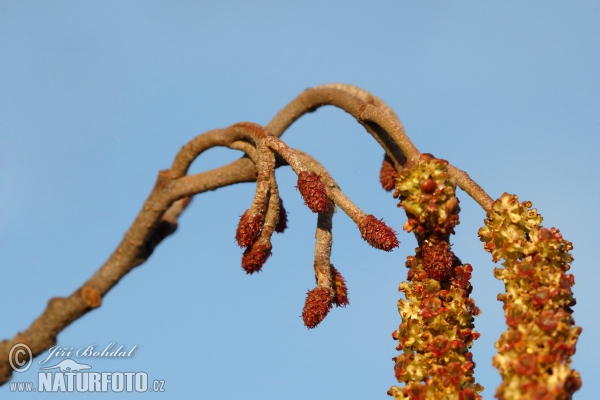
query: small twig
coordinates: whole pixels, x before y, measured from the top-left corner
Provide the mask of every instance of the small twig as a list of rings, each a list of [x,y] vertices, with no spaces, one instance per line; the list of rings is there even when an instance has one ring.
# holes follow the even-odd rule
[[[313,88],[316,89],[336,89],[341,90],[356,97],[365,103],[374,105],[383,110],[387,114],[395,120],[398,125],[402,125],[400,119],[397,115],[383,100],[367,91],[363,89],[353,85],[340,83],[333,83],[329,84],[320,85]]]
[[[241,122],[230,126],[224,129],[219,129],[210,131],[196,137],[183,146],[176,156],[170,170],[171,178],[176,179],[183,177],[187,172],[193,161],[201,154],[205,151],[213,147],[219,146],[228,147],[232,143],[239,140],[250,140],[257,136],[261,136],[265,134],[264,128],[257,124],[245,122]]]
[[[271,136],[267,136],[265,139],[266,144],[280,155],[290,166],[297,175],[304,171],[307,171],[307,167],[303,162],[296,154],[296,150],[292,149],[284,142],[278,138]]]
[[[0,342],[0,384],[7,382],[13,373],[8,358],[11,347],[19,342],[29,346],[34,357],[55,345],[57,335],[70,324],[91,310],[100,306],[102,299],[114,285],[135,267],[145,262],[159,243],[175,231],[178,217],[190,201],[186,198],[192,195],[242,181],[254,180],[254,165],[249,159],[242,159],[223,167],[187,178],[192,179],[175,179],[181,170],[185,172],[193,160],[192,154],[198,155],[207,149],[216,146],[226,146],[238,140],[246,138],[258,129],[258,125],[241,123],[223,130],[209,132],[192,140],[193,144],[184,146],[176,158],[172,170],[161,171],[152,192],[116,250],[95,274],[69,297],[57,297],[50,300],[44,312],[24,331],[18,334],[12,339]],[[195,191],[189,192],[190,187]]]
[[[388,133],[391,138],[402,150],[407,159],[415,159],[420,153],[406,134],[403,126],[393,119],[381,109],[373,105],[367,104],[359,110],[359,122],[375,123]]]
[[[493,200],[475,181],[473,181],[467,173],[449,164],[448,163],[447,170],[451,176],[456,179],[457,185],[476,201],[486,212],[486,213],[490,211],[492,206]]]
[[[365,127],[367,131],[371,134],[393,159],[396,165],[402,165],[406,159],[403,152],[386,131],[378,128],[378,126],[361,120],[360,114],[368,104],[351,93],[365,92],[359,89],[348,91],[338,89],[346,85],[336,84],[335,88],[327,86],[318,87],[306,90],[280,111],[265,128],[275,136],[279,136],[295,121],[303,115],[325,105],[333,105],[345,111],[351,115],[360,123]],[[384,113],[391,122],[397,126],[401,126],[399,120],[395,114],[392,116]],[[370,95],[372,102],[376,97]],[[362,96],[366,100],[370,100],[366,96]]]
[[[236,141],[232,143],[228,146],[229,148],[238,150],[242,151],[253,161],[255,165],[258,163],[258,154],[256,148],[251,144],[245,141]]]
[[[18,343],[22,343],[28,345],[34,357],[55,345],[58,333],[64,329],[74,321],[96,307],[100,306],[102,297],[123,277],[136,266],[145,261],[158,243],[175,229],[167,229],[161,233],[158,229],[162,218],[173,202],[169,195],[172,182],[168,171],[161,171],[153,190],[135,220],[117,249],[103,266],[83,285],[67,298],[57,297],[50,300],[44,312],[31,325],[28,329],[18,334],[12,340],[5,340],[0,343],[0,383],[4,383],[10,379],[12,372],[8,357],[11,347]],[[172,226],[176,223],[176,215],[184,208],[185,200],[176,205],[174,210],[167,215],[166,223]]]
[[[380,144],[392,159],[397,168],[406,162],[406,153],[410,159],[419,155],[418,151],[406,135],[404,128],[396,114],[380,99],[361,89],[354,86],[337,83],[319,86],[306,90],[279,112],[265,128],[275,136],[279,136],[294,122],[306,113],[314,111],[320,107],[328,105],[332,105],[342,109],[357,119]],[[448,171],[456,179],[458,186],[475,199],[486,212],[490,209],[492,200],[479,185],[475,182],[464,172],[449,164]]]
[[[270,243],[263,243],[270,235],[276,209],[278,214],[278,196],[272,171],[281,164],[275,164],[270,148],[281,154],[297,173],[307,168],[319,173],[326,183],[328,196],[358,224],[367,216],[344,195],[323,167],[313,159],[276,140],[293,122],[303,115],[325,105],[334,105],[352,115],[380,144],[398,167],[406,162],[405,153],[410,159],[419,153],[406,136],[400,120],[386,104],[376,97],[363,90],[350,85],[332,84],[306,90],[277,114],[265,128],[253,123],[239,123],[224,129],[217,129],[195,137],[179,151],[170,169],[159,173],[155,186],[138,215],[116,250],[92,277],[67,298],[59,297],[50,300],[46,309],[26,330],[11,339],[0,342],[0,385],[9,380],[12,372],[8,359],[8,351],[15,343],[25,343],[30,347],[34,357],[54,345],[58,334],[74,321],[101,304],[102,298],[133,268],[145,262],[159,243],[175,231],[178,217],[193,195],[237,183],[256,181],[258,175],[263,183],[259,192],[266,194],[270,189],[265,226],[259,240],[267,257],[270,252]],[[200,154],[215,146],[229,147],[243,151],[248,155],[225,166],[202,173],[186,176],[189,167]],[[464,172],[449,166],[449,172],[457,181],[458,185],[474,198],[486,211],[490,209],[491,200],[479,186]],[[263,162],[261,157],[269,157],[268,162]]]
[[[332,222],[334,211],[333,205],[328,211],[318,214],[316,231],[315,236],[314,267],[315,273],[315,279],[318,286],[323,287],[329,290],[333,290],[333,280],[330,260],[332,244]]]

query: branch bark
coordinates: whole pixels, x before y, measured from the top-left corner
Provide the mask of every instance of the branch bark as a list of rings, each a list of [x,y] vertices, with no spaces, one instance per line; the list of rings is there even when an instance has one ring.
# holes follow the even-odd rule
[[[214,130],[198,136],[182,147],[169,170],[160,171],[153,189],[136,218],[116,250],[91,278],[68,297],[56,297],[50,300],[45,310],[26,330],[9,339],[0,342],[0,385],[10,380],[12,369],[8,359],[11,347],[19,343],[26,344],[31,349],[33,358],[55,345],[57,335],[70,324],[90,311],[100,306],[103,298],[130,270],[146,261],[158,245],[176,230],[179,217],[194,195],[238,183],[256,181],[260,168],[272,169],[285,164],[277,151],[278,144],[267,136],[279,137],[295,121],[303,115],[325,105],[332,105],[342,109],[354,117],[378,142],[392,159],[398,170],[409,159],[419,157],[419,152],[408,138],[398,117],[382,100],[355,86],[340,84],[329,84],[306,90],[279,112],[265,128],[253,123],[238,123],[227,128]],[[203,173],[187,175],[188,170],[193,161],[205,151],[214,146],[222,146],[244,151],[247,155],[232,163]],[[488,211],[492,202],[485,192],[462,171],[449,166],[452,175],[461,187]],[[357,222],[367,215],[346,198],[323,168],[329,182],[331,198]],[[261,150],[256,146],[274,149],[278,163],[274,167],[272,159],[266,166],[255,165],[252,159],[261,161]],[[319,169],[323,167],[305,155],[299,159]],[[266,187],[276,187],[275,181],[266,180]],[[266,145],[257,143],[264,140]]]

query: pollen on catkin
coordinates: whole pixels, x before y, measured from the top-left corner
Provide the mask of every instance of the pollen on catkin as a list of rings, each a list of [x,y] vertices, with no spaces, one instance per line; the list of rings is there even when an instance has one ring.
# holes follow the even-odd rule
[[[517,196],[505,193],[494,202],[485,220],[485,224],[479,231],[480,240],[484,243],[485,250],[491,253],[494,262],[502,260],[502,267],[495,268],[494,275],[505,283],[505,293],[498,294],[498,300],[504,303],[503,307],[507,327],[494,346],[499,350],[492,363],[499,371],[503,379],[496,392],[497,398],[535,398],[570,399],[582,384],[580,374],[570,366],[582,328],[575,325],[571,307],[575,305],[572,288],[575,282],[573,275],[568,273],[573,258],[570,252],[573,247],[556,228],[547,229],[541,226],[542,218],[529,200],[520,203]],[[534,354],[528,349],[535,349]]]
[[[398,206],[404,208],[408,218],[403,228],[408,232],[414,231],[419,234],[432,233],[444,236],[454,233],[454,227],[459,224],[458,214],[460,210],[459,201],[455,194],[456,183],[447,170],[448,161],[441,159],[437,159],[429,154],[424,153],[414,162],[407,162],[400,172],[400,177],[396,181],[396,190],[393,196],[401,200]]]
[[[469,295],[472,289],[470,282],[472,266],[461,262],[452,252],[449,238],[458,222],[460,209],[455,193],[456,184],[447,171],[447,162],[427,154],[421,154],[418,160],[406,163],[397,180],[395,197],[400,197],[400,205],[406,212],[408,220],[403,228],[409,232],[414,231],[419,239],[419,245],[414,256],[408,256],[406,265],[409,270],[406,282],[402,282],[399,287],[405,298],[399,300],[397,307],[403,321],[392,336],[398,343],[397,350],[401,352],[395,359],[394,371],[397,379],[404,387],[393,386],[388,393],[397,400],[441,398],[457,400],[464,399],[480,400],[483,387],[475,382],[474,373],[475,364],[469,350],[480,334],[474,330],[474,317],[481,313]]]

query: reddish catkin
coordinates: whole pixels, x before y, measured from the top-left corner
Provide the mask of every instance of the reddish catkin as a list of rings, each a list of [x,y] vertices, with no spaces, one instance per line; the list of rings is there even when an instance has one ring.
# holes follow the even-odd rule
[[[364,240],[366,240],[372,247],[386,251],[390,251],[399,245],[399,242],[396,236],[396,232],[391,228],[387,226],[384,222],[369,214],[359,223],[359,229]]]
[[[380,182],[383,189],[389,192],[395,189],[396,179],[400,176],[394,165],[392,160],[389,155],[385,154],[380,171]]]
[[[250,214],[250,210],[246,210],[241,217],[237,227],[236,236],[236,241],[240,247],[248,247],[252,245],[256,240],[260,232],[263,221],[263,216],[260,214]]]
[[[248,274],[252,274],[256,272],[259,272],[262,267],[270,256],[272,247],[270,243],[254,243],[251,247],[247,248],[242,257],[242,267]]]
[[[421,249],[423,258],[423,267],[429,278],[434,279],[437,281],[443,281],[449,279],[452,271],[453,255],[448,242],[432,238],[424,242]]]
[[[283,202],[281,198],[279,198],[279,215],[278,222],[275,228],[275,232],[279,233],[283,233],[287,228],[287,212],[284,207]]]
[[[328,289],[321,287],[317,287],[308,292],[304,307],[302,312],[302,316],[305,326],[310,329],[315,328],[326,316],[332,307],[332,298]]]
[[[312,171],[302,171],[298,176],[298,181],[297,188],[300,192],[307,206],[314,212],[325,212],[329,210],[327,193],[324,185],[319,175]]]
[[[349,303],[347,286],[343,277],[335,267],[331,264],[332,275],[333,279],[332,280],[334,292],[333,303],[338,307],[346,307]]]

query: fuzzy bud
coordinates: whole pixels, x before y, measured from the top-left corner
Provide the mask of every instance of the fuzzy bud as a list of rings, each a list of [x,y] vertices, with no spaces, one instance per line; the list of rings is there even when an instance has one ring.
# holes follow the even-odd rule
[[[316,287],[316,288],[308,292],[302,314],[302,316],[305,326],[310,329],[314,328],[325,318],[332,306],[332,298],[328,290],[322,287]]]
[[[251,214],[249,209],[241,216],[236,233],[236,241],[240,247],[248,247],[252,245],[255,241],[259,234],[262,226],[263,220],[263,216],[260,214]]]
[[[298,183],[297,188],[300,192],[307,206],[314,212],[325,212],[329,210],[327,193],[324,185],[319,175],[312,171],[302,171],[298,176]]]
[[[251,274],[255,272],[259,272],[262,267],[270,256],[271,254],[272,244],[268,243],[254,243],[251,247],[247,248],[242,257],[242,268],[247,272],[245,273]]]
[[[380,171],[380,182],[383,189],[389,192],[393,190],[396,184],[396,179],[400,176],[394,165],[392,160],[389,155],[385,154]]]
[[[382,220],[378,220],[373,215],[369,214],[359,223],[359,229],[364,240],[366,240],[372,247],[386,251],[390,251],[399,245],[399,242],[396,236],[396,232],[385,224]]]
[[[333,303],[338,307],[349,305],[348,292],[345,280],[336,268],[331,264],[333,286],[334,292]]]
[[[275,228],[275,232],[279,233],[283,233],[287,227],[287,212],[283,206],[283,202],[281,198],[279,198],[279,215],[278,222]]]

